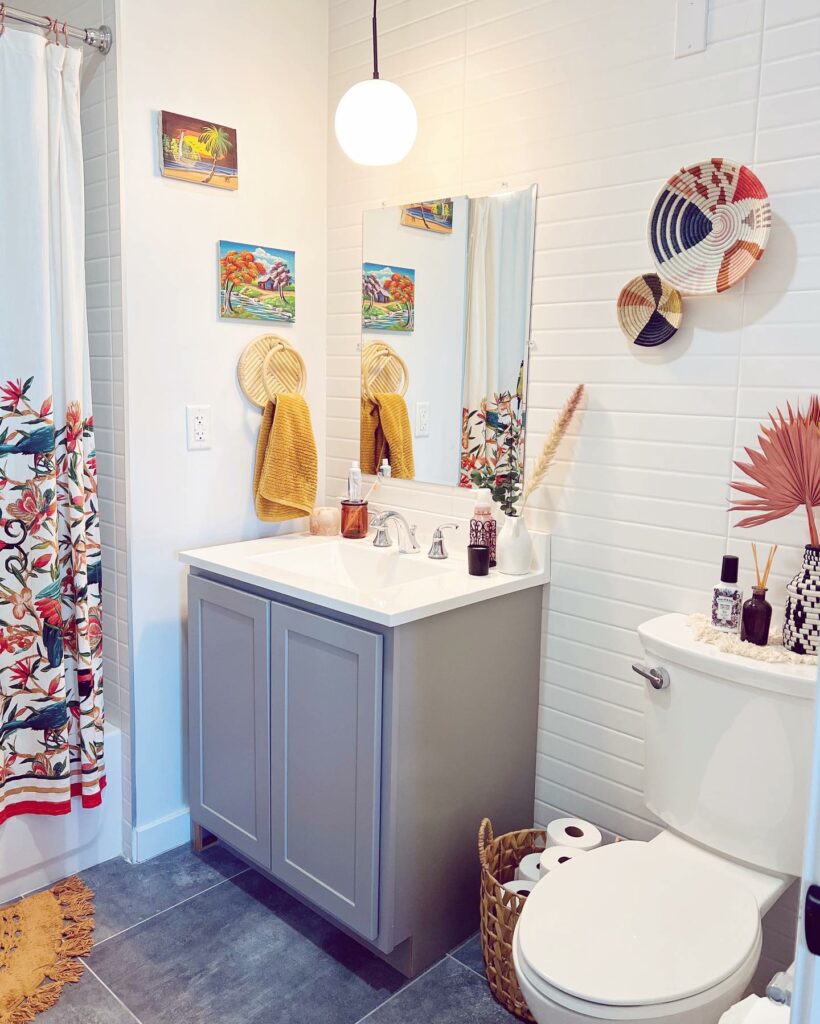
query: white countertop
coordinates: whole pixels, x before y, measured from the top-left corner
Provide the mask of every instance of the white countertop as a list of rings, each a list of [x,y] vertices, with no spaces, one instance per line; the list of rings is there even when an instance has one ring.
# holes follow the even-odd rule
[[[463,553],[455,553],[443,561],[428,560],[425,550],[412,554],[400,554],[396,548],[374,549],[371,538],[347,541],[339,537],[315,537],[300,533],[184,551],[179,556],[182,562],[208,572],[260,588],[274,595],[278,594],[391,627],[544,584],[549,581],[549,535],[533,534],[534,557],[532,570],[525,576],[509,576],[492,569],[487,577],[469,576]],[[322,570],[324,547],[327,553],[326,571]]]

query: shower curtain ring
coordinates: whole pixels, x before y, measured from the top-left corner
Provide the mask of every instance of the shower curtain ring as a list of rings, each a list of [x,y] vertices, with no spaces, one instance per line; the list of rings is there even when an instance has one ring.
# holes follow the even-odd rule
[[[44,16],[46,19],[48,24],[45,30],[45,34],[47,45],[51,45],[53,41],[56,40],[55,19],[48,16]],[[54,40],[49,37],[52,35],[54,36]]]
[[[64,21],[62,25],[63,44],[66,48],[69,46],[68,29],[67,22]]]
[[[6,26],[5,27],[6,9],[6,3],[0,3],[0,38],[4,34]]]

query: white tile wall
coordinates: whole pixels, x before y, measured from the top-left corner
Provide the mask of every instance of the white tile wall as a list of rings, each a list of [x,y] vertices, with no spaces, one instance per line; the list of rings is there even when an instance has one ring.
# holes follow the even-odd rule
[[[86,223],[86,280],[93,407],[97,450],[103,568],[104,681],[107,719],[123,731],[123,849],[130,850],[131,810],[129,640],[126,542],[125,450],[125,411],[121,295],[116,45],[106,57],[84,46],[81,99],[85,176]],[[51,0],[49,15],[79,27],[108,25],[115,29],[114,0]]]
[[[741,553],[748,585],[751,539],[780,542],[773,595],[782,603],[785,580],[797,570],[806,530],[798,519],[753,532],[733,529],[727,510],[732,463],[769,409],[820,388],[817,340],[820,317],[820,3],[816,0],[711,0],[706,52],[674,61],[675,0],[381,0],[381,74],[400,82],[414,97],[421,122],[417,145],[407,161],[395,168],[367,170],[350,164],[330,139],[328,246],[328,493],[340,494],[347,466],[356,455],[361,211],[387,202],[539,184],[528,452],[537,452],[562,401],[579,380],[589,385],[587,403],[532,514],[532,524],[553,533],[553,576],[544,613],[536,822],[563,812],[587,815],[611,831],[638,838],[650,836],[657,827],[643,807],[640,690],[629,663],[641,655],[634,628],[658,612],[704,609],[724,551]],[[775,221],[768,252],[745,284],[720,297],[686,301],[685,323],[677,338],[658,351],[637,351],[616,327],[614,302],[622,283],[651,266],[645,238],[646,212],[664,179],[683,164],[715,155],[752,164],[771,193]],[[349,84],[370,74],[369,5],[361,0],[331,0],[330,110]],[[469,502],[450,489],[394,482],[381,493],[383,503],[413,511],[421,522],[469,513]],[[760,978],[792,955],[795,899],[770,914]]]

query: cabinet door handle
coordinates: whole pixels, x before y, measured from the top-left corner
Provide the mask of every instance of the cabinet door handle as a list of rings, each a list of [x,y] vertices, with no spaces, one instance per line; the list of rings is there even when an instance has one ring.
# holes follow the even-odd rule
[[[671,682],[668,672],[663,668],[648,668],[641,664],[632,664],[633,671],[645,678],[651,684],[654,689],[659,690],[669,688]]]

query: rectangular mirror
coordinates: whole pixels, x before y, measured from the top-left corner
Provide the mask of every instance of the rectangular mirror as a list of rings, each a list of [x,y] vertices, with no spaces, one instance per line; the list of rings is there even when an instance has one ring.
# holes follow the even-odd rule
[[[364,473],[375,473],[386,458],[394,478],[465,487],[491,487],[503,505],[516,500],[522,485],[536,195],[536,186],[527,189],[474,198],[465,196],[366,211],[363,219],[360,461]]]

